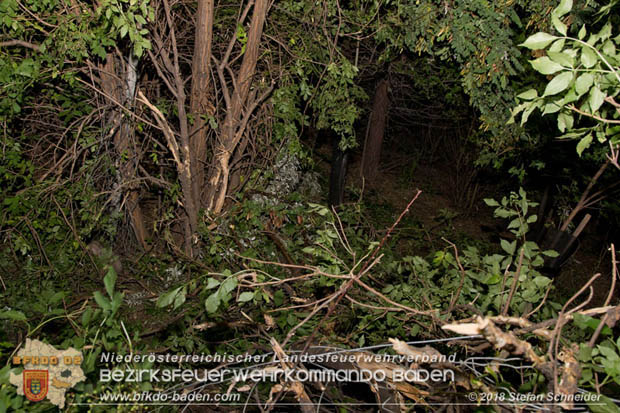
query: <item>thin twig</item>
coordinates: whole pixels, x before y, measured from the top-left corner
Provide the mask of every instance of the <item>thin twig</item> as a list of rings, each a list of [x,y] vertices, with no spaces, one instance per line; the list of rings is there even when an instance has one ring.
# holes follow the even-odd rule
[[[576,108],[574,105],[568,105],[567,107],[573,111],[587,117],[589,117],[604,123],[613,124],[620,124],[620,120],[616,120],[606,119],[597,115],[592,114],[581,110]]]
[[[448,309],[446,314],[450,314],[453,310],[456,303],[461,293],[464,283],[466,277],[466,273],[460,261],[457,248],[455,244],[446,239],[447,238],[441,237],[444,241],[451,245],[454,250],[455,255],[455,259],[459,268],[461,275],[460,283],[455,293],[452,298]]]
[[[586,284],[565,303],[558,316],[556,325],[553,331],[549,345],[548,354],[549,361],[553,363],[553,375],[554,383],[553,392],[557,389],[558,384],[557,379],[557,365],[555,362],[554,351],[557,355],[558,344],[562,328],[568,320],[567,316],[577,311],[585,304],[583,303],[574,309],[567,312],[566,310],[570,304],[587,289],[591,286],[591,284],[602,274],[598,273],[590,278]],[[589,302],[588,298],[585,303]]]
[[[617,273],[616,260],[615,252],[615,248],[614,244],[611,244],[612,262],[612,284],[606,300],[603,306],[607,306],[611,300],[615,289]],[[589,348],[593,348],[604,326],[605,326],[610,313],[608,311],[602,318],[599,323],[596,329],[588,343]]]
[[[501,314],[503,316],[507,315],[509,307],[516,289],[518,283],[523,261],[524,253],[525,248],[521,248],[521,250],[518,265],[514,277],[510,292],[508,298],[507,302],[505,304]]]
[[[553,285],[550,285],[547,289],[547,290],[542,300],[536,308],[535,308],[524,316],[525,319],[529,318],[529,317],[537,312],[543,306],[546,301],[549,294],[549,293],[553,287]]]
[[[372,264],[376,255],[384,245],[395,228],[406,214],[408,213],[410,208],[423,191],[418,190],[406,207],[387,232],[357,275],[351,277],[351,278],[348,282],[343,284],[341,288],[330,297],[330,300],[325,302],[321,307],[330,303],[331,303],[329,310],[318,325],[322,325],[332,314],[340,300],[344,297],[355,282],[358,281],[365,272],[368,266]],[[302,352],[306,352],[312,341],[316,335],[319,327],[316,327],[306,341],[306,343]],[[289,335],[287,335],[287,340],[289,339]],[[309,315],[306,319],[309,319]],[[315,313],[314,311],[311,315]]]

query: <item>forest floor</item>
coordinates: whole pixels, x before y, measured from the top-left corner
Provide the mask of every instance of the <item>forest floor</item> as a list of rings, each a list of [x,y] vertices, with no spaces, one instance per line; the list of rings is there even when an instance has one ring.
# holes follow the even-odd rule
[[[483,252],[498,251],[500,238],[512,235],[505,231],[506,222],[493,217],[493,210],[483,202],[484,198],[500,199],[507,194],[505,184],[466,178],[460,182],[453,162],[437,156],[433,162],[420,161],[414,154],[404,153],[401,147],[391,151],[389,149],[382,154],[382,165],[388,165],[379,171],[376,181],[370,184],[360,179],[361,155],[355,152],[351,156],[347,174],[345,202],[355,202],[361,199],[372,213],[372,224],[379,233],[393,223],[419,189],[423,192],[412,206],[408,215],[398,227],[400,241],[397,246],[399,255],[424,255],[449,246],[447,240],[462,248],[473,244]],[[600,229],[605,226],[594,219],[580,237],[577,250],[554,276],[556,289],[554,296],[557,301],[563,302],[575,293],[597,272],[603,274],[593,283],[594,289],[591,305],[596,306],[604,303],[611,286],[611,267],[606,235]],[[317,165],[323,176],[329,177],[330,147],[319,148],[322,156],[317,158]],[[538,201],[542,194],[526,189],[530,200]]]
[[[476,179],[476,185],[470,185],[463,196],[455,193],[464,188],[457,188],[454,166],[449,160],[436,157],[433,162],[419,162],[415,155],[398,150],[383,153],[385,169],[380,170],[376,182],[369,184],[360,179],[361,155],[353,152],[349,165],[346,182],[345,203],[363,202],[369,224],[375,234],[375,239],[379,240],[407,206],[419,188],[422,192],[394,232],[398,239],[394,247],[399,256],[427,256],[435,251],[450,248],[450,241],[460,249],[475,245],[483,254],[499,252],[499,238],[509,238],[513,235],[505,230],[506,221],[493,217],[493,209],[483,202],[484,198],[500,199],[513,189],[508,184],[495,182],[491,179]],[[555,276],[555,288],[550,298],[557,302],[564,302],[582,287],[593,274],[600,272],[602,276],[594,282],[594,290],[591,306],[598,306],[603,304],[610,289],[611,271],[606,235],[599,232],[597,222],[593,221],[580,238],[580,247]],[[153,302],[158,295],[156,291],[170,288],[176,281],[159,277],[142,278],[140,274],[147,272],[158,273],[144,268],[133,268],[128,272],[137,276],[120,275],[119,282],[131,308],[129,319],[141,324],[146,336],[154,334],[169,324],[171,320],[161,320],[159,311],[152,312]],[[327,188],[330,167],[331,149],[330,144],[316,148],[314,160]],[[528,190],[528,199],[537,201],[541,194]]]

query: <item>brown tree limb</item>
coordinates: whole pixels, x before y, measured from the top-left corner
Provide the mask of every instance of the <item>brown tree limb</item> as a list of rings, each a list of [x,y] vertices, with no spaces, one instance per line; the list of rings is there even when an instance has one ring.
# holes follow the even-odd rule
[[[612,283],[608,295],[604,304],[606,307],[612,299],[615,288],[617,276],[617,267],[615,247],[614,244],[611,244],[612,264]],[[609,317],[610,313],[611,312],[607,312],[602,318],[599,323],[595,331],[589,341],[588,343],[588,347],[593,348],[601,332]]]
[[[190,113],[193,118],[193,124],[190,131],[190,146],[192,150],[192,156],[191,160],[194,198],[199,202],[202,200],[202,191],[204,187],[205,175],[204,165],[207,157],[207,125],[204,116],[212,116],[215,112],[215,108],[212,102],[210,83],[210,70],[213,30],[214,0],[199,0],[196,15],[196,29],[194,47],[194,52],[192,60],[192,79],[190,95]]]
[[[571,110],[575,112],[584,116],[589,117],[604,123],[611,124],[620,124],[620,120],[613,120],[604,118],[581,110],[576,108],[574,105],[568,105],[567,107]]]
[[[582,195],[575,208],[571,212],[561,227],[559,231],[566,231],[569,225],[575,217],[579,211],[584,208],[584,204],[586,203],[588,196],[593,187],[605,170],[611,161],[609,159],[603,163],[599,169],[591,179],[588,185]]]
[[[0,47],[11,47],[18,46],[28,48],[36,51],[40,51],[41,47],[38,45],[33,43],[18,39],[14,39],[6,41],[0,42]]]
[[[189,227],[189,233],[185,233],[185,249],[189,256],[193,256],[193,246],[198,227],[198,208],[197,201],[192,182],[192,158],[190,145],[188,120],[185,105],[186,98],[183,81],[179,64],[179,57],[173,21],[168,0],[162,0],[171,38],[173,65],[173,77],[177,95],[177,107],[180,130],[179,143],[178,147],[182,157],[177,165],[182,189],[185,210]]]
[[[350,288],[364,275],[366,271],[374,262],[376,256],[398,224],[399,224],[403,217],[408,213],[410,208],[420,195],[423,192],[419,189],[393,224],[388,230],[378,245],[373,251],[371,255],[357,274],[352,274],[349,281],[343,283],[339,290],[332,294],[329,300],[327,300],[319,307],[303,320],[306,321],[315,314],[322,308],[329,304],[330,306],[327,312],[318,325],[322,325],[331,315],[339,302],[347,293]],[[317,333],[318,327],[313,330],[313,331],[307,340],[302,353],[306,351],[309,347]],[[284,343],[286,343],[292,336],[290,331]],[[410,308],[406,307],[407,311]]]
[[[229,101],[231,106],[227,106],[227,112],[222,127],[220,139],[215,149],[215,154],[208,180],[209,190],[208,188],[206,207],[218,214],[223,208],[225,198],[227,194],[230,174],[230,159],[245,131],[246,126],[242,118],[244,108],[248,103],[251,81],[254,75],[258,58],[259,47],[265,21],[270,2],[266,0],[255,0],[245,52],[237,77],[232,76],[233,90]],[[230,53],[227,52],[217,69],[221,81],[223,77],[223,69],[230,69],[227,65]],[[225,87],[224,81],[221,88]]]

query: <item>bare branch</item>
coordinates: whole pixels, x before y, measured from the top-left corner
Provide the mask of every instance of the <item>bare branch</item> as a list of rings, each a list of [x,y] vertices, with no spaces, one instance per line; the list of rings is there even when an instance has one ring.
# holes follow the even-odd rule
[[[26,41],[17,39],[12,39],[14,40],[3,41],[5,42],[0,42],[0,47],[8,47],[19,46],[31,49],[36,51],[40,51],[40,46]]]

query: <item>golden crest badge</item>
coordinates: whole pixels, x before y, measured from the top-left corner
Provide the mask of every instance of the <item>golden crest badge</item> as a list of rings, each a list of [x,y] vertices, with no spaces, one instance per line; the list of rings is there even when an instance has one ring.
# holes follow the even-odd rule
[[[48,392],[48,370],[23,370],[23,388],[24,394],[28,400],[35,402],[43,400],[46,396]]]

